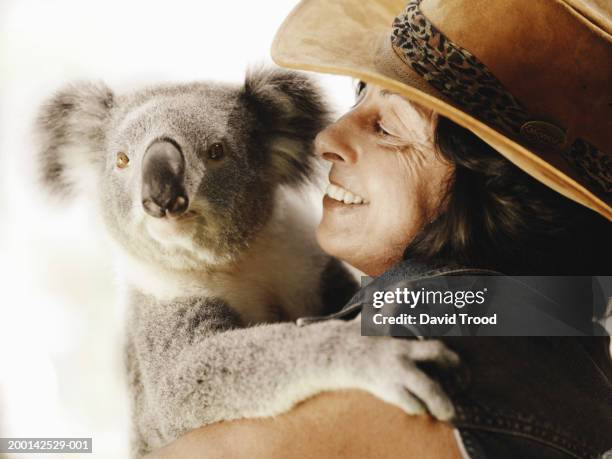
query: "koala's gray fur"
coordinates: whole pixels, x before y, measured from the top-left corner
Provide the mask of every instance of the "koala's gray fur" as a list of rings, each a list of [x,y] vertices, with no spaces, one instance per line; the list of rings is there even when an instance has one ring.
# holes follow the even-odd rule
[[[118,96],[103,84],[81,83],[63,89],[45,104],[37,121],[43,181],[55,195],[70,196],[88,193],[99,206],[107,229],[116,241],[123,264],[128,313],[127,334],[127,366],[133,404],[134,456],[139,456],[164,445],[191,429],[220,420],[276,415],[317,392],[341,388],[362,388],[413,413],[421,406],[405,389],[406,383],[441,418],[453,411],[438,389],[405,358],[453,360],[438,343],[424,343],[418,352],[407,341],[386,343],[374,338],[361,338],[356,322],[331,321],[298,328],[292,321],[298,317],[321,314],[344,303],[354,288],[353,281],[337,262],[320,251],[313,237],[314,223],[289,193],[312,174],[312,140],[329,118],[314,83],[301,74],[278,70],[261,70],[249,74],[243,86],[202,83],[159,86]],[[167,138],[180,147],[186,163],[184,186],[190,202],[188,218],[175,221],[147,216],[141,202],[142,154],[153,141]],[[222,143],[226,153],[221,160],[209,158],[207,151],[214,142]],[[130,160],[127,168],[117,168],[117,152],[124,152]]]

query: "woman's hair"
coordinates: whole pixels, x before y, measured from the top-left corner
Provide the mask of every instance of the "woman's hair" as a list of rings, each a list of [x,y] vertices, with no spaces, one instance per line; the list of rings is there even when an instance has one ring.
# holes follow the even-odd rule
[[[515,275],[596,275],[609,274],[612,258],[612,225],[603,217],[553,191],[521,170],[468,130],[443,117],[439,117],[434,138],[439,154],[456,167],[448,186],[443,211],[436,220],[426,226],[407,248],[403,257],[408,259],[450,261],[466,266],[487,268]]]

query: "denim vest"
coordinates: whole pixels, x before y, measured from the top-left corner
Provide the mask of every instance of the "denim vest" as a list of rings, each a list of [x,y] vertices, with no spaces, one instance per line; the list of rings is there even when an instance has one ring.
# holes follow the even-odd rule
[[[439,337],[462,358],[462,365],[458,370],[442,371],[427,367],[422,368],[440,382],[454,403],[456,415],[452,422],[460,437],[459,444],[466,456],[472,459],[488,458],[497,459],[562,459],[573,458],[612,459],[612,362],[609,349],[609,337],[455,337]],[[374,280],[378,288],[393,284],[403,277],[417,278],[459,271],[456,266],[427,266],[404,262]],[[301,323],[335,318],[350,319],[360,312],[364,297],[362,288],[340,312],[323,318],[301,319]],[[481,270],[459,269],[462,274],[482,274]]]

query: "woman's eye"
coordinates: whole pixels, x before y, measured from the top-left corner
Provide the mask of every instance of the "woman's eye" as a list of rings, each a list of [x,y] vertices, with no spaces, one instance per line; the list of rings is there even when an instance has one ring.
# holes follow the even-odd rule
[[[128,167],[130,159],[129,158],[126,153],[122,152],[118,152],[116,158],[116,166],[121,169],[124,169]]]
[[[357,105],[363,98],[365,94],[365,90],[367,85],[364,81],[359,80],[355,88],[355,102],[353,106],[353,107]]]
[[[377,133],[378,133],[383,136],[394,136],[384,128],[380,121],[377,121],[375,126]]]
[[[222,143],[218,142],[212,144],[208,150],[208,155],[209,159],[216,160],[217,160],[221,159],[224,155],[224,148]]]
[[[364,81],[360,80],[357,83],[355,90],[355,93],[356,97],[359,97],[365,88],[366,87],[366,83]]]

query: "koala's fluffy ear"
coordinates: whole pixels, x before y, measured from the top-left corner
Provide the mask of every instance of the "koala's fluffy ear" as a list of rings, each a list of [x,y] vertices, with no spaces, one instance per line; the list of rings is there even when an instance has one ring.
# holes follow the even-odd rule
[[[248,72],[245,83],[244,94],[255,111],[273,170],[279,183],[288,184],[298,184],[309,177],[313,168],[313,142],[315,137],[329,122],[329,112],[325,104],[320,90],[312,79],[301,73],[274,68],[258,68]]]
[[[103,170],[105,158],[104,148],[106,128],[113,103],[113,92],[102,83],[83,83],[73,84],[59,91],[42,105],[37,119],[36,130],[39,152],[39,162],[43,184],[51,193],[62,196],[72,195],[77,189],[97,183],[97,178]]]

